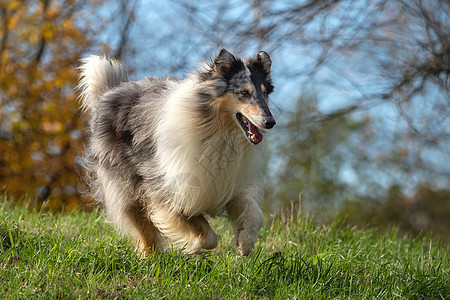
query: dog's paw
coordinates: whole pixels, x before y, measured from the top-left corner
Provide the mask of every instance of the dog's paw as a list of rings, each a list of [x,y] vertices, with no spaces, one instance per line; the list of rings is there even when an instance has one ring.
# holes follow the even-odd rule
[[[241,231],[237,239],[237,248],[241,256],[248,256],[250,253],[254,248],[257,236],[257,234],[244,231]]]
[[[238,249],[241,256],[246,257],[250,254],[253,249],[253,247],[243,247],[239,246]]]
[[[216,248],[218,244],[218,240],[217,235],[211,228],[208,233],[204,236],[202,236],[200,237],[201,241],[201,247],[204,249],[208,250]]]

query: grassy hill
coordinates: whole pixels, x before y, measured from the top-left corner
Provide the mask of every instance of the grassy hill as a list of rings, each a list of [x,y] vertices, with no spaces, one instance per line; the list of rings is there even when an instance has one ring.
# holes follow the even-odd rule
[[[248,258],[239,257],[230,246],[232,237],[231,230],[225,220],[214,220],[212,224],[219,236],[219,248],[206,253],[201,257],[189,257],[171,251],[142,259],[132,250],[127,239],[117,235],[101,213],[89,213],[55,214],[31,212],[20,208],[13,209],[3,198],[0,203],[0,299],[59,298],[102,299],[106,298],[189,299],[321,299],[325,298],[344,299],[450,299],[450,266],[448,246],[437,243],[428,237],[411,239],[406,237],[398,238],[395,229],[388,235],[381,235],[372,230],[359,230],[343,226],[341,222],[336,222],[330,226],[318,226],[305,219],[300,219],[293,215],[283,214],[281,218],[267,217],[254,253]]]

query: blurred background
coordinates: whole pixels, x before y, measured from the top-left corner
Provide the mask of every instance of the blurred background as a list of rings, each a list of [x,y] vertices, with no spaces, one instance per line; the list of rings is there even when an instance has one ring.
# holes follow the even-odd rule
[[[241,0],[219,1],[69,0],[28,1],[0,0],[0,192],[14,201],[25,201],[30,208],[69,211],[77,208],[92,210],[92,202],[83,195],[83,183],[80,179],[85,124],[78,108],[76,87],[78,59],[90,54],[105,54],[123,61],[135,80],[150,76],[183,76],[204,58],[213,58],[222,46],[241,56],[254,56],[259,49],[270,53],[273,63],[272,75],[275,85],[271,106],[278,125],[265,136],[270,154],[266,167],[264,212],[269,213],[293,207],[317,222],[325,223],[337,217],[351,224],[374,226],[382,230],[397,223],[400,232],[416,234],[432,231],[445,241],[450,241],[450,4],[447,0],[307,0],[299,1]]]

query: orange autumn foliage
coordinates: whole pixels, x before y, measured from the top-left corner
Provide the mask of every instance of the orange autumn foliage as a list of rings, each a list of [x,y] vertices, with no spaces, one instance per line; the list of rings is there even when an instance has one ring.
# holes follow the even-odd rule
[[[31,206],[39,208],[44,204],[50,209],[61,210],[71,210],[79,205],[83,185],[77,172],[79,157],[82,153],[83,139],[82,130],[83,124],[78,111],[74,89],[78,75],[76,68],[78,60],[92,44],[92,40],[96,33],[89,25],[89,15],[85,12],[97,4],[87,1],[55,1],[0,1],[0,8],[0,192],[4,192],[17,200],[25,196],[31,201]]]

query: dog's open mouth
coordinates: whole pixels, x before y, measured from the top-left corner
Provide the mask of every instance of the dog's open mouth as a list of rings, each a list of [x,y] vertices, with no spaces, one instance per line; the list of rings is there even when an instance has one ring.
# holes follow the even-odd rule
[[[236,118],[246,134],[247,137],[253,144],[257,144],[261,142],[263,138],[263,136],[259,128],[255,125],[248,119],[240,113],[236,113]]]

